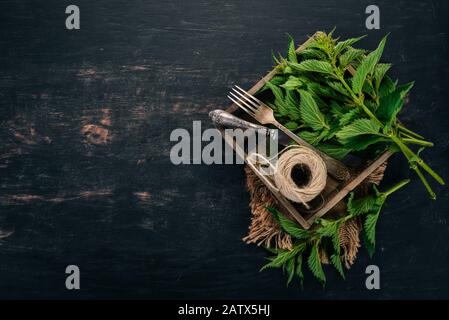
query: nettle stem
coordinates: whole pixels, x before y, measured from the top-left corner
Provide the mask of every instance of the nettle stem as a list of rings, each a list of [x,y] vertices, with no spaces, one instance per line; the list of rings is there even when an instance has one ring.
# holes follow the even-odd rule
[[[402,138],[402,141],[405,143],[410,143],[423,146],[429,147],[433,147],[434,144],[431,142],[423,140],[421,140],[413,138]]]
[[[385,197],[387,197],[404,186],[410,182],[410,179],[404,179],[386,191],[382,192],[383,193]]]
[[[382,128],[384,127],[383,123],[375,116],[369,108],[365,106],[365,105],[362,101],[353,91],[349,86],[344,79],[344,77],[340,75],[336,76],[350,94],[357,106],[361,107],[366,114],[378,124]]]
[[[445,183],[443,179],[432,169],[416,154],[406,145],[401,141],[401,139],[394,135],[390,137],[392,138],[392,139],[399,147],[407,157],[409,161],[409,162],[418,164],[421,167],[435,179],[439,184],[444,185]]]
[[[436,194],[435,194],[419,168],[415,166],[413,169],[419,177],[420,178],[422,182],[429,194],[432,200],[436,200]]]
[[[422,136],[406,128],[399,123],[395,124],[399,130],[417,138],[400,138],[398,133],[391,130],[387,135],[388,138],[398,146],[407,159],[411,168],[417,173],[432,199],[436,199],[436,196],[425,177],[417,166],[418,165],[421,167],[439,183],[443,185],[445,184],[444,180],[433,170],[416,154],[405,144],[408,143],[412,143],[425,146],[434,146],[431,142],[424,141]],[[384,129],[384,125],[367,106],[363,103],[363,96],[357,96],[347,83],[339,70],[334,65],[335,69],[334,76],[339,80],[351,96],[356,105],[362,109],[367,115],[379,125],[381,129]]]
[[[409,135],[418,139],[423,139],[425,138],[421,135],[403,126],[401,123],[397,122],[396,126],[399,130],[400,131],[408,134]]]
[[[424,176],[420,170],[417,165],[421,166],[424,170],[428,173],[439,183],[443,185],[445,184],[444,180],[434,171],[416,154],[407,146],[396,136],[392,135],[391,138],[395,143],[401,150],[406,157],[409,163],[410,168],[415,171],[418,176],[422,182],[429,194],[432,199],[435,200],[436,196],[427,180]]]

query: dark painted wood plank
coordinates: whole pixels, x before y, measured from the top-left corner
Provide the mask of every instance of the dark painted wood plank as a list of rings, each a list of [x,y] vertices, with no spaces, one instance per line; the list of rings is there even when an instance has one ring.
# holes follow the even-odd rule
[[[393,73],[403,82],[416,80],[409,107],[402,113],[402,119],[437,144],[426,155],[434,168],[447,178],[449,153],[448,64],[448,4],[444,1],[376,1],[381,9],[381,31],[364,30],[364,9],[371,2],[346,0],[224,1],[138,1],[4,1],[0,5],[0,233],[15,232],[0,241],[0,298],[95,297],[192,298],[448,298],[448,189],[438,188],[438,201],[431,202],[417,179],[403,191],[393,196],[378,225],[378,254],[370,261],[363,250],[344,282],[332,271],[328,272],[328,284],[325,291],[308,275],[303,292],[296,285],[286,289],[284,277],[277,271],[258,273],[266,252],[241,242],[249,222],[248,198],[242,168],[238,166],[173,166],[169,160],[171,130],[178,127],[191,128],[192,120],[202,120],[205,127],[210,125],[207,118],[208,111],[229,106],[224,96],[234,83],[248,88],[271,68],[270,50],[285,50],[287,31],[301,42],[317,30],[328,30],[335,26],[342,37],[369,33],[363,44],[372,49],[385,33],[391,32],[384,59],[394,64]],[[364,289],[364,268],[371,262],[380,266],[382,274],[382,290],[373,293]],[[81,269],[81,292],[69,292],[64,288],[65,266],[76,263]],[[81,31],[68,31],[64,28],[65,6],[76,3],[81,9]],[[403,160],[393,156],[385,181],[387,185],[410,175]]]

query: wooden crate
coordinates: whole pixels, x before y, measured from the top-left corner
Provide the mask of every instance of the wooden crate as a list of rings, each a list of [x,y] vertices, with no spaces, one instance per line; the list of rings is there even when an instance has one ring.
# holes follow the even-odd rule
[[[299,209],[291,202],[287,199],[274,188],[266,176],[262,175],[254,166],[254,165],[246,160],[246,153],[232,140],[228,137],[224,135],[222,130],[223,136],[226,142],[231,145],[237,154],[244,159],[247,164],[264,183],[273,194],[278,201],[293,218],[305,229],[309,229],[315,220],[323,216],[327,213],[343,200],[349,193],[362,183],[365,179],[388,159],[392,154],[388,150],[372,161],[364,168],[352,168],[353,173],[348,181],[338,181],[328,175],[326,188],[323,192],[324,204],[317,210],[312,212]],[[264,85],[267,81],[271,80],[276,73],[276,69],[273,69],[250,89],[247,91],[254,96]],[[236,104],[232,104],[226,111],[237,116],[241,116],[239,108]],[[296,51],[299,52],[305,48],[313,39],[316,36],[323,32],[317,32],[304,43],[298,47]],[[251,122],[258,123],[253,119],[247,119]]]

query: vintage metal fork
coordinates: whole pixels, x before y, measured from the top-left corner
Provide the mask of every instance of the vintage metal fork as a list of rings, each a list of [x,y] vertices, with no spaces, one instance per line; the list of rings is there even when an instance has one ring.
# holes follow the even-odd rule
[[[315,151],[321,156],[327,167],[328,173],[332,175],[336,179],[345,181],[349,179],[351,175],[347,167],[342,163],[317,149],[302,139],[277,121],[274,117],[273,110],[261,101],[238,86],[235,86],[230,93],[229,99],[261,124],[272,124],[285,133],[298,144],[309,148]]]

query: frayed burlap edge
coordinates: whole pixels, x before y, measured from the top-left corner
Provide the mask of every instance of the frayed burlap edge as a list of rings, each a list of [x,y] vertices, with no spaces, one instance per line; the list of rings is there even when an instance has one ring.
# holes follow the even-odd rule
[[[245,166],[245,171],[247,182],[247,187],[250,194],[250,207],[252,214],[248,235],[242,239],[244,242],[263,246],[269,248],[277,248],[290,250],[292,247],[292,240],[290,236],[281,230],[279,225],[272,215],[266,208],[273,207],[282,210],[278,203],[269,190],[264,184],[249,167]],[[360,246],[360,233],[362,229],[362,224],[359,217],[344,222],[340,227],[339,233],[342,252],[341,258],[348,269],[355,261],[358,250]],[[386,167],[386,161],[370,175],[365,180],[358,188],[358,192],[362,193],[366,193],[370,185],[375,184],[379,184],[383,178]],[[324,251],[320,249],[320,256],[322,263],[329,263],[329,260]]]
[[[247,187],[250,194],[250,204],[249,204],[252,214],[251,222],[248,234],[243,240],[247,243],[252,243],[270,248],[274,248],[291,249],[292,245],[291,236],[283,232],[271,213],[265,208],[272,207],[280,209],[277,202],[269,190],[265,185],[248,166],[245,166],[245,172],[247,180]]]

